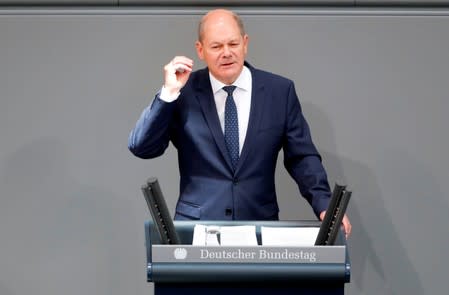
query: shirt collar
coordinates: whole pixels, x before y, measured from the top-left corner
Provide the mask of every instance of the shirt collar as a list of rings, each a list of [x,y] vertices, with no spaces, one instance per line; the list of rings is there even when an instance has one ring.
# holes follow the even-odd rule
[[[251,73],[249,69],[245,66],[244,65],[242,71],[236,80],[232,85],[236,86],[238,88],[242,89],[246,91],[249,91],[251,86]],[[209,72],[209,76],[213,93],[215,94],[219,91],[225,86],[227,86],[227,85],[221,82],[214,77],[210,71]]]

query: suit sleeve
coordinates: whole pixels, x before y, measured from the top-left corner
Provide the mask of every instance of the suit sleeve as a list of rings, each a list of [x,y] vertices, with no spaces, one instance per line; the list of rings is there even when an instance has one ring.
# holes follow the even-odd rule
[[[160,99],[159,94],[153,99],[153,103],[144,110],[141,115],[134,128],[131,132],[128,139],[128,148],[137,157],[145,159],[154,158],[163,154],[169,143],[170,139],[170,127],[172,122],[173,114],[175,111],[176,101],[172,102],[166,102]]]
[[[299,101],[293,83],[291,83],[288,92],[287,111],[286,134],[283,146],[284,152],[284,164],[287,170],[298,185],[301,194],[309,203],[312,207],[317,218],[321,212],[327,209],[331,193],[326,173],[321,161],[321,157],[313,143],[308,125],[303,115]]]

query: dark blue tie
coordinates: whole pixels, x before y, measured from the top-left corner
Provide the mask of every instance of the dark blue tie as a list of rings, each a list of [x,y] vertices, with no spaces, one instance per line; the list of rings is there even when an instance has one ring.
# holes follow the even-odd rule
[[[235,171],[239,158],[239,137],[238,120],[237,109],[233,97],[233,92],[237,86],[224,86],[223,88],[227,93],[228,95],[226,99],[225,110],[225,130],[224,132],[226,145],[231,159],[233,167]]]

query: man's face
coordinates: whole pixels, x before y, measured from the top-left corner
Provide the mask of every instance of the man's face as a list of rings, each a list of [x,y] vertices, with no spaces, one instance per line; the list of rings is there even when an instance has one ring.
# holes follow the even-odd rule
[[[241,73],[247,52],[248,39],[247,35],[242,36],[236,21],[229,15],[211,16],[205,21],[201,41],[196,42],[197,53],[200,59],[205,61],[212,75],[220,81],[228,85],[233,83]]]

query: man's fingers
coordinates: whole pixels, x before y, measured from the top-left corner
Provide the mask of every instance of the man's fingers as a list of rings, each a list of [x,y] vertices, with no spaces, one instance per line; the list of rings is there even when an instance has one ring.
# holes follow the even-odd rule
[[[186,72],[191,72],[193,67],[193,60],[183,56],[175,56],[170,63],[171,67],[174,72],[182,73],[188,71]]]
[[[347,239],[350,235],[352,230],[352,226],[350,222],[348,217],[345,215],[342,222],[343,224],[344,229],[346,237]]]

